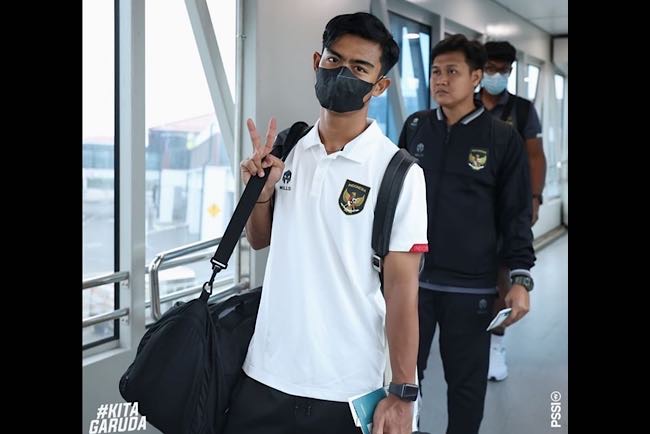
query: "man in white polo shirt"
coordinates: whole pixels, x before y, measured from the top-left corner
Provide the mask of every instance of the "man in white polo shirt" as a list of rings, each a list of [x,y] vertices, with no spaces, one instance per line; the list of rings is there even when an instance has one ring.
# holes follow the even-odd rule
[[[284,163],[270,154],[276,133],[275,119],[271,120],[263,145],[251,119],[248,125],[255,151],[251,157],[241,163],[242,180],[247,183],[251,176],[263,175],[263,168],[273,167],[247,225],[247,238],[254,249],[270,247],[256,327],[243,368],[246,374],[233,393],[226,429],[226,434],[357,433],[347,401],[349,397],[382,388],[388,345],[392,372],[391,393],[376,406],[373,433],[410,434],[413,402],[418,393],[415,381],[418,340],[418,276],[421,253],[428,250],[425,182],[421,167],[413,165],[406,176],[395,216],[388,254],[384,262],[384,297],[381,293],[379,276],[372,266],[371,232],[377,195],[386,166],[398,149],[367,116],[370,98],[382,94],[391,84],[385,73],[398,61],[399,48],[381,21],[366,12],[336,16],[327,24],[323,37],[323,50],[313,54],[313,67],[316,74],[316,94],[322,108],[316,125],[295,146]]]

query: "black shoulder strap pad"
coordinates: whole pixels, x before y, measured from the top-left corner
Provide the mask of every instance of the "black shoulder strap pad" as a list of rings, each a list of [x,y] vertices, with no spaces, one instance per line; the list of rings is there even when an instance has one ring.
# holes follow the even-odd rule
[[[297,142],[310,131],[313,126],[308,126],[304,121],[299,121],[294,123],[291,127],[280,132],[277,136],[273,146],[272,154],[277,157],[282,159],[284,161]]]
[[[383,281],[382,268],[383,258],[388,254],[393,222],[397,205],[406,175],[411,166],[418,161],[404,149],[400,149],[392,158],[385,171],[380,187],[374,212],[374,217],[371,244],[374,252],[373,259],[373,265],[380,273],[380,278],[382,281],[382,293],[383,291]]]

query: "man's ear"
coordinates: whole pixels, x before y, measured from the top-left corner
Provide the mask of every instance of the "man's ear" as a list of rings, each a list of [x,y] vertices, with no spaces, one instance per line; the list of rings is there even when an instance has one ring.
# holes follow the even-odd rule
[[[474,87],[479,86],[477,85],[481,82],[483,75],[483,70],[481,69],[476,69],[472,71],[471,75],[471,79]]]
[[[388,77],[383,77],[383,78],[379,80],[375,86],[374,86],[371,94],[376,97],[381,95],[385,90],[389,88],[391,81]]]
[[[319,64],[322,56],[320,53],[316,52],[314,52],[313,57],[313,68],[315,72],[318,70]]]

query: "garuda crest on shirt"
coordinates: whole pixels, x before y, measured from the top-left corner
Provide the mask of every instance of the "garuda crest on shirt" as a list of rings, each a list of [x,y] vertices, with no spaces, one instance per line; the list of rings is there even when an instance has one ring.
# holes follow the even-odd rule
[[[368,187],[350,180],[346,180],[338,200],[339,206],[346,215],[353,215],[362,211],[365,205],[370,187]]]
[[[476,171],[480,170],[484,168],[487,162],[487,149],[482,149],[474,148],[470,150],[468,158],[468,164],[472,169]]]

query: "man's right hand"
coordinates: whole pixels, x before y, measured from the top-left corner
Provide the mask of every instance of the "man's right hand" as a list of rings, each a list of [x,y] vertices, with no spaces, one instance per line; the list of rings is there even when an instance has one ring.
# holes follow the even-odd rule
[[[247,120],[247,125],[253,146],[254,151],[250,158],[242,161],[240,165],[240,171],[242,180],[245,186],[252,175],[264,176],[264,169],[271,167],[270,173],[259,198],[260,202],[270,200],[273,194],[275,185],[279,180],[284,169],[284,162],[280,159],[270,154],[276,137],[277,129],[276,120],[272,116],[267,129],[266,138],[266,142],[263,146],[252,118]]]

